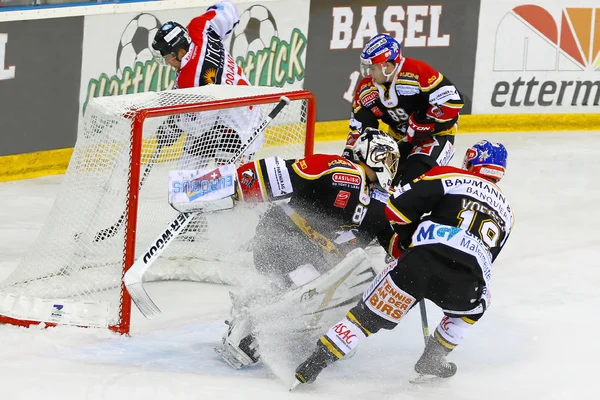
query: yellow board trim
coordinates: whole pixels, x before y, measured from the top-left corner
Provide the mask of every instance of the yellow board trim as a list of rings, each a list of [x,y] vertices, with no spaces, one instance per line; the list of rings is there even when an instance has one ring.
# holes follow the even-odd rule
[[[600,130],[600,113],[594,114],[518,114],[460,115],[458,134],[473,133],[510,132],[577,131]],[[61,149],[14,155],[0,156],[0,182],[5,181],[33,178],[43,176],[61,174],[65,173],[73,150],[71,147]],[[318,122],[315,129],[315,142],[346,140],[349,130],[349,120]],[[387,131],[387,125],[381,124],[380,128]]]

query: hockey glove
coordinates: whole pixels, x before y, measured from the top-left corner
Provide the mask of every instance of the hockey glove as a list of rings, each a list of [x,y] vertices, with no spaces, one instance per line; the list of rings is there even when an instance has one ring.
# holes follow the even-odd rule
[[[346,143],[346,147],[344,149],[342,153],[342,157],[354,162],[357,161],[357,160],[354,154],[354,145],[356,141],[360,135],[360,132],[357,130],[351,130],[348,135]]]
[[[168,146],[172,146],[179,138],[183,132],[177,125],[176,120],[170,117],[160,125],[157,131],[156,135],[158,144],[163,147]]]
[[[409,117],[408,124],[406,131],[406,138],[409,143],[413,144],[417,144],[425,140],[431,139],[431,136],[434,130],[435,122],[427,118],[417,118],[415,112]]]

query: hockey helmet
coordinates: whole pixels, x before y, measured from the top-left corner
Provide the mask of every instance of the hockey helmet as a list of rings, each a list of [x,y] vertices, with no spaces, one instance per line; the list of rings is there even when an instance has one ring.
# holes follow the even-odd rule
[[[388,191],[392,185],[392,181],[396,174],[398,169],[398,164],[400,157],[398,146],[394,139],[381,130],[370,128],[366,128],[357,140],[354,146],[354,153],[362,163],[363,162],[375,172],[380,185],[384,190]]]
[[[361,66],[361,72],[364,77],[369,76],[369,72],[373,65],[377,65],[381,66],[383,71],[385,63],[389,61],[395,64],[399,64],[402,58],[401,51],[401,44],[389,35],[385,34],[379,34],[372,37],[366,44],[360,56]],[[385,77],[389,79],[388,75],[384,73]]]
[[[176,22],[170,21],[161,26],[155,35],[152,43],[152,47],[155,51],[155,58],[163,58],[164,56],[171,55],[176,58],[179,49],[189,50],[191,39],[186,28]]]
[[[496,182],[503,178],[507,164],[507,150],[504,145],[483,140],[475,144],[467,149],[463,163],[463,168],[469,170],[486,177]]]

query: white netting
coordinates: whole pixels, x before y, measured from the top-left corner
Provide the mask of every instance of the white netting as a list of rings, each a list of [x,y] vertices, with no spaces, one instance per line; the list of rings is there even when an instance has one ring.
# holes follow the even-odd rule
[[[290,92],[283,89],[260,87],[209,86],[201,88],[162,92],[152,92],[95,99],[88,105],[68,169],[49,217],[34,245],[9,278],[0,284],[0,314],[13,318],[54,322],[67,322],[66,314],[71,313],[70,323],[105,325],[102,315],[107,314],[107,324],[113,326],[120,322],[121,283],[125,246],[126,218],[122,218],[128,201],[132,126],[131,111],[151,108],[274,94],[278,94],[273,103],[248,107],[230,106],[226,109],[152,118],[144,121],[140,173],[143,183],[140,189],[136,236],[136,259],[176,214],[167,201],[168,170],[205,168],[226,161],[236,154],[248,136],[274,107],[279,96]],[[231,282],[241,275],[236,268],[247,265],[249,255],[247,251],[261,208],[238,207],[233,212],[196,218],[150,270],[152,279],[206,279],[218,282]],[[282,111],[250,149],[243,155],[243,160],[275,155],[291,159],[305,154],[307,100],[295,100]],[[166,143],[157,154],[157,132],[162,132]],[[76,304],[71,311],[67,304]]]

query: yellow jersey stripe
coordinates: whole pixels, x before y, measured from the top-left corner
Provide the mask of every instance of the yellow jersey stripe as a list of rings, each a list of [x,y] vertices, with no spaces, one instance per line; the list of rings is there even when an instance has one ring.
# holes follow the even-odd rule
[[[299,169],[296,164],[293,164],[292,167],[296,173],[305,179],[310,180],[315,180],[321,178],[322,176],[336,172],[344,173],[354,175],[361,176],[360,171],[341,167],[337,167],[329,169],[316,175],[308,174]]]
[[[324,345],[325,345],[328,350],[335,356],[339,359],[343,358],[344,355],[324,336],[320,337],[320,342]]]
[[[439,334],[437,330],[436,330],[434,334],[434,335],[436,339],[441,345],[450,350],[452,350],[457,346],[447,341]]]
[[[256,168],[257,166],[256,170],[258,174],[259,186],[260,184],[261,191],[265,200],[266,201],[270,200],[270,196],[269,198],[266,188],[266,185],[260,162],[255,162]]]
[[[372,333],[370,331],[365,328],[364,327],[349,310],[346,315],[347,318],[361,329],[366,336],[368,336]]]
[[[412,221],[396,208],[389,200],[387,205],[389,209],[391,209],[392,212],[407,224],[410,224]]]

